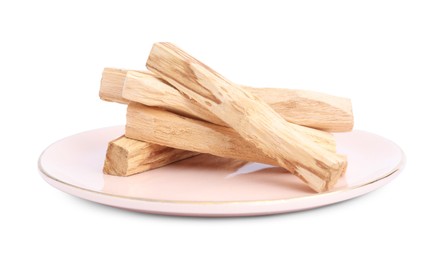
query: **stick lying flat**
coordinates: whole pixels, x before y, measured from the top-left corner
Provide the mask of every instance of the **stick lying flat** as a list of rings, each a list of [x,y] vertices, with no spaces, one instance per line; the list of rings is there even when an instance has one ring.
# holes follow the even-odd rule
[[[104,170],[108,174],[122,176],[128,176],[169,164],[179,160],[188,158],[198,154],[187,150],[190,150],[211,153],[210,147],[197,148],[194,142],[201,139],[205,136],[209,137],[209,132],[202,129],[204,128],[197,129],[197,122],[213,131],[219,131],[220,127],[217,127],[213,124],[196,120],[189,120],[186,118],[167,111],[162,113],[145,106],[132,103],[128,108],[128,135],[136,139],[122,137],[109,143]],[[177,138],[185,142],[185,138],[192,138],[190,146],[186,145],[179,145],[179,140],[173,137],[169,138],[161,133],[155,134],[149,137],[145,135],[134,135],[130,132],[129,128],[137,128],[139,132],[147,134],[152,132],[146,132],[139,127],[144,126],[149,129],[155,128],[147,123],[138,123],[138,119],[144,122],[163,122],[162,127],[166,129],[184,129],[185,127],[189,129],[196,129],[190,133],[195,133],[199,136],[192,134],[192,137],[178,135]],[[326,133],[308,128],[310,138],[328,150],[335,152],[335,141],[332,136]],[[229,139],[236,139],[234,143],[246,147],[246,142],[237,134],[231,128]],[[240,153],[244,150],[240,150],[235,156],[226,152],[216,154],[246,160],[252,158]],[[225,139],[220,139],[216,137],[215,147],[223,147]],[[266,161],[262,158],[260,162],[276,163],[272,160]],[[168,138],[168,141],[163,143],[159,140]],[[169,147],[180,147],[182,149],[174,149]],[[169,146],[163,146],[159,144],[164,144]],[[253,149],[257,149],[249,144]],[[255,153],[255,150],[249,152]],[[229,151],[237,149],[233,148]],[[144,140],[149,142],[140,141]],[[150,143],[154,142],[158,144]]]
[[[249,143],[242,138],[231,128],[216,125],[198,120],[187,118],[165,110],[136,103],[129,103],[127,113],[127,119],[125,135],[130,138],[175,148],[203,153],[207,153],[222,157],[265,163],[269,164],[278,165],[275,160],[266,156],[256,148],[253,144]]]
[[[352,109],[352,105],[350,99],[324,94],[312,91],[285,89],[260,88],[244,87],[244,89],[254,95],[259,97],[268,104],[287,121],[297,124],[331,132],[339,132],[352,131],[354,123]]]
[[[196,118],[219,125],[226,126],[226,124],[198,104],[193,102],[182,95],[173,87],[154,77],[144,77],[145,74],[134,72],[128,72],[123,90],[123,95],[126,99],[150,106],[162,107],[181,115],[185,115],[191,117],[190,115],[195,115],[192,117]],[[324,146],[328,151],[335,151],[335,140],[331,134],[311,128],[298,126],[291,123],[286,123],[294,128],[298,127],[303,133],[312,137],[313,141]]]
[[[128,176],[167,165],[171,163],[197,155],[198,153],[189,151],[181,150],[155,144],[139,141],[122,136],[108,143],[106,158],[103,169],[104,173],[111,175],[122,176]]]
[[[173,112],[191,117],[200,119],[220,125],[226,126],[227,124],[199,104],[182,95],[178,90],[165,82],[147,74],[136,72],[128,72],[122,94],[125,99],[151,106],[163,107]],[[292,118],[290,121],[299,121],[304,122],[306,117],[300,117],[299,113],[295,112],[289,112],[295,109],[284,109],[286,106],[281,105],[279,111],[281,111],[291,119],[291,114],[297,115],[296,119]],[[311,120],[311,124],[317,124],[316,118],[321,118],[321,115],[317,115]],[[274,97],[268,99],[273,101],[277,101],[280,95],[271,95]],[[294,91],[287,91],[286,89],[285,94],[290,94],[297,93]],[[292,101],[288,104],[293,106]],[[316,133],[319,131],[311,130]]]
[[[168,43],[155,43],[152,49],[147,62],[147,67],[153,71],[180,91],[206,108],[235,130],[246,140],[264,152],[267,156],[276,160],[278,164],[299,177],[313,189],[318,192],[326,191],[332,187],[346,169],[347,163],[346,159],[324,149],[310,140],[297,126],[293,128],[278,114],[268,105],[259,98],[226,79],[172,44]]]
[[[244,89],[258,96],[265,101],[277,112],[289,122],[323,130],[333,132],[348,131],[352,130],[353,122],[352,106],[349,99],[334,96],[311,91],[280,89],[256,88],[244,87]],[[192,103],[188,98],[183,96],[168,83],[162,80],[149,71],[145,72],[130,71],[126,78],[127,70],[105,68],[103,72],[100,90],[100,98],[104,100],[124,103],[128,103],[128,98],[141,103],[144,97],[144,104],[151,106],[159,106],[178,113],[182,113],[191,117],[200,118],[200,115],[207,115],[208,121],[223,125],[223,121],[197,104]],[[127,89],[123,89],[123,83]]]
[[[185,150],[212,154],[218,156],[236,159],[279,165],[277,161],[265,155],[261,152],[252,144],[248,142],[232,129],[199,120],[189,118],[158,108],[150,107],[137,103],[132,102],[128,104],[126,130],[125,136],[130,138],[156,144],[175,148]],[[322,144],[322,146],[330,150],[334,150],[334,144]]]

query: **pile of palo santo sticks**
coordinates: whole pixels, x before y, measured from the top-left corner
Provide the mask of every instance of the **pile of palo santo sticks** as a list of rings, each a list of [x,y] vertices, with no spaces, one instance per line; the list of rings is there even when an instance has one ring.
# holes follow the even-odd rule
[[[104,166],[104,173],[119,176],[128,176],[166,165],[202,153],[248,161],[265,163],[280,166],[297,176],[315,191],[322,192],[331,189],[347,168],[347,156],[337,154],[335,140],[330,132],[352,131],[353,119],[351,103],[349,99],[308,91],[287,89],[255,88],[238,85],[228,80],[171,43],[154,43],[146,64],[149,71],[135,71],[105,68],[102,77],[100,91],[100,96],[103,100],[128,104],[125,135],[113,140],[109,144]]]

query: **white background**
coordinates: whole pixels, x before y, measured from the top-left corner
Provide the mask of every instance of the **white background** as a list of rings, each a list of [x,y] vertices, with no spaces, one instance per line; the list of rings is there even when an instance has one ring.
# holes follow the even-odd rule
[[[447,7],[445,1],[274,1],[222,1],[218,3],[191,1],[106,1],[102,3],[91,1],[12,1],[0,3],[1,165],[1,186],[0,258],[90,259],[187,258],[246,259],[307,259],[340,257],[346,259],[408,258],[445,259],[446,225],[446,147],[447,27]],[[103,66],[143,69],[152,44],[157,41],[172,41],[235,82],[262,87],[281,87],[310,89],[350,97],[353,102],[357,128],[383,135],[399,144],[407,154],[407,167],[399,177],[381,189],[357,199],[316,210],[275,216],[226,219],[182,218],[133,213],[85,201],[60,192],[43,181],[37,172],[37,160],[41,151],[52,142],[76,132],[125,123],[125,106],[101,102],[98,97],[99,83]]]

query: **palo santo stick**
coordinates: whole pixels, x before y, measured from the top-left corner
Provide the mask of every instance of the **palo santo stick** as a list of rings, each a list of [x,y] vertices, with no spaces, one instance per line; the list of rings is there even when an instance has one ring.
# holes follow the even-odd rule
[[[103,169],[104,173],[111,175],[122,176],[129,176],[149,170],[164,166],[171,163],[197,155],[198,153],[189,151],[181,150],[159,145],[140,141],[122,136],[109,142]]]
[[[268,157],[259,151],[254,145],[246,141],[237,134],[233,129],[194,119],[184,117],[168,111],[153,107],[150,107],[137,103],[130,102],[128,106],[127,115],[125,136],[131,138],[147,142],[179,149],[211,154],[222,157],[258,162],[269,164],[278,165],[276,160]]]
[[[149,106],[160,107],[181,115],[206,121],[219,125],[226,126],[226,124],[206,109],[184,96],[175,88],[165,81],[148,72],[149,73],[144,73],[133,71],[129,71],[123,86],[122,93],[122,97],[130,101],[134,101]]]
[[[132,102],[128,105],[125,136],[130,138],[184,150],[213,154],[217,156],[264,163],[278,165],[277,161],[265,155],[261,152],[252,144],[248,142],[232,129],[199,120],[189,118],[158,108],[146,106],[138,103]],[[327,144],[323,146],[327,149],[334,150],[334,145]]]
[[[122,87],[125,81],[127,70],[107,68],[103,70],[101,81],[99,95],[101,99],[106,101],[115,102],[126,104],[129,102],[122,97]]]
[[[109,142],[103,169],[104,173],[117,176],[129,176],[153,169],[158,168],[183,159],[189,158],[199,153],[189,151],[176,149],[159,145],[132,139],[123,136]],[[101,99],[108,101],[126,104],[129,102],[122,97],[122,90],[127,72],[127,70],[106,68],[105,67],[101,81],[99,94]]]
[[[123,137],[109,143],[106,159],[104,166],[104,172],[111,175],[128,176],[152,169],[164,166],[173,162],[193,156],[197,154],[189,151],[171,148]],[[122,103],[128,103],[127,99],[123,98],[121,93],[126,77],[127,70],[105,68],[101,82],[100,95],[101,99],[111,101]],[[159,88],[158,100],[163,100],[165,103],[157,101],[151,105],[163,107],[163,104],[170,104],[167,108],[171,108],[181,113],[194,114],[198,115],[197,110],[211,117],[216,118],[214,115],[203,109],[199,106],[195,106],[195,110],[187,110],[187,105],[191,103],[184,97],[173,87],[165,85],[163,89]],[[316,142],[322,144],[327,150],[335,151],[335,142],[332,136],[309,128],[309,135],[314,135]],[[137,75],[148,75],[150,79],[155,79],[159,83],[164,84],[159,78],[155,78],[151,72],[131,72]],[[144,87],[140,95],[148,97],[155,97],[156,93],[144,92]],[[176,104],[181,108],[181,110],[176,109]],[[182,103],[176,103],[178,99]],[[157,88],[150,88],[155,91]],[[154,87],[158,87],[155,83]]]
[[[103,169],[103,172],[110,175],[123,176],[129,176],[153,169],[158,168],[183,159],[189,158],[199,153],[189,151],[176,149],[159,145],[132,139],[123,136],[109,142]],[[104,68],[103,75],[101,81],[99,94],[101,99],[109,101],[127,104],[129,102],[122,97],[122,89],[126,76],[127,70]]]
[[[348,99],[311,91],[282,89],[242,87],[246,90],[258,96],[266,102],[277,112],[288,121],[292,123],[332,132],[350,131],[353,127],[353,118],[351,101]],[[200,118],[201,115],[206,115],[208,121],[222,125],[225,125],[220,119],[197,104],[191,103],[189,99],[183,96],[168,83],[162,80],[149,71],[131,71],[109,68],[105,68],[103,72],[100,90],[100,96],[102,100],[124,103],[128,103],[126,96],[135,101],[151,106],[157,106],[162,107],[177,113],[184,114],[190,117]],[[136,100],[138,96],[145,99],[143,103],[141,99]],[[123,89],[123,82],[128,90]],[[126,72],[130,72],[129,73],[126,80]],[[131,91],[140,91],[134,93]]]
[[[318,192],[326,191],[332,187],[346,169],[347,163],[346,159],[326,150],[312,141],[300,130],[298,125],[294,128],[289,124],[267,104],[259,98],[226,79],[172,44],[168,43],[155,43],[147,61],[147,67],[187,96],[206,108],[230,126],[246,140],[264,152],[267,156],[276,160],[278,164],[299,177],[313,189]]]
[[[243,88],[254,95],[259,97],[270,106],[288,122],[331,132],[344,132],[353,130],[354,121],[352,109],[352,105],[350,99],[330,95],[312,91],[272,88],[263,88],[263,89],[248,87]]]
[[[193,105],[193,109],[189,109],[191,103],[174,88],[153,75],[151,72],[142,72],[130,71],[125,84],[127,70],[105,68],[103,74],[101,84],[100,97],[105,100],[126,103],[129,101],[121,97],[121,91],[123,88],[123,96],[126,92],[123,83],[128,86],[129,99],[150,105],[164,107],[182,114],[196,115],[196,117],[207,118],[207,116],[218,119],[212,114],[205,109],[201,109],[201,106]],[[110,143],[105,163],[104,172],[112,175],[127,176],[166,165],[175,161],[175,159],[155,162],[157,159],[152,157],[152,147],[163,147],[158,145],[130,139],[126,142],[119,140]],[[314,141],[322,145],[327,149],[331,151],[335,151],[335,141],[331,135],[322,132],[309,129],[309,135],[314,136]],[[166,147],[166,149],[160,151],[156,156],[170,158],[172,156],[187,157],[195,155],[188,151],[182,150],[175,150]],[[302,91],[307,95],[312,92]],[[285,107],[288,107],[286,101],[284,101]],[[145,74],[147,77],[139,77]],[[341,101],[348,100],[340,98]],[[322,94],[320,98],[326,96]],[[277,99],[276,102],[282,102]],[[155,83],[151,81],[155,79]],[[148,101],[144,98],[149,98]],[[287,109],[285,112],[287,116]]]
[[[219,125],[226,126],[225,122],[222,121],[198,104],[181,95],[180,92],[170,85],[154,77],[145,77],[146,74],[135,72],[128,72],[123,90],[123,97],[129,100],[150,106],[160,107],[165,108],[178,114],[187,116],[196,118]],[[335,152],[335,140],[332,134],[311,128],[297,126],[291,123],[287,123],[293,128],[298,127],[302,132],[311,137],[314,142],[324,146],[327,150]]]

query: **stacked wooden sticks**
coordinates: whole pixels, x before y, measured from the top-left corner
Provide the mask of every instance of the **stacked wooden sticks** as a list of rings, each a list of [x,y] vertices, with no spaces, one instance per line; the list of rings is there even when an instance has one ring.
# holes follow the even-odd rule
[[[265,163],[281,166],[297,176],[315,191],[320,192],[330,190],[347,168],[347,157],[336,153],[334,137],[328,132],[350,131],[354,125],[350,100],[321,93],[299,90],[258,88],[244,87],[231,82],[171,43],[155,43],[147,61],[148,71],[130,71],[106,68],[103,73],[99,97],[104,100],[128,104],[126,129],[125,135],[109,143],[104,169],[104,173],[121,176],[127,176],[163,166],[173,162],[194,156],[200,153],[208,153],[218,156]]]

